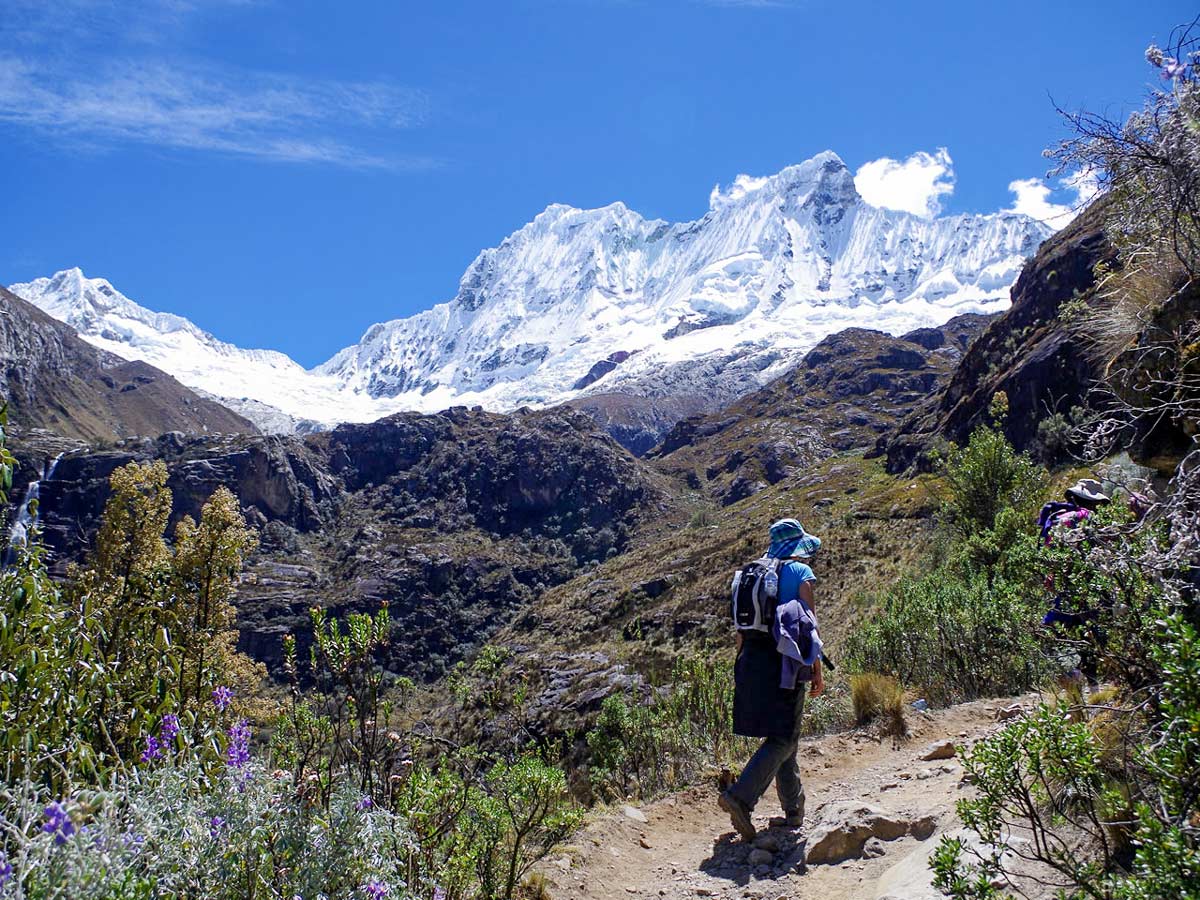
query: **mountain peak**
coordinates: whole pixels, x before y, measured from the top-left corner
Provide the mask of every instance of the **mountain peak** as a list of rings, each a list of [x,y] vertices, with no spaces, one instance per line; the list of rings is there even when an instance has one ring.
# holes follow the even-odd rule
[[[227,345],[178,316],[152,312],[127,299],[102,279],[88,279],[76,268],[13,289],[112,353],[145,360],[216,396],[266,404],[293,416],[327,423],[365,421],[400,410],[436,411],[454,405],[480,405],[499,410],[571,400],[586,392],[624,393],[644,397],[691,397],[701,405],[725,403],[780,374],[825,336],[856,325],[896,333],[939,324],[964,312],[992,312],[1006,307],[1010,283],[1050,229],[1024,216],[961,216],[927,219],[901,212],[879,213],[862,202],[849,169],[836,153],[827,151],[768,176],[739,175],[730,186],[713,189],[710,213],[690,222],[649,221],[621,202],[589,209],[554,203],[491,248],[482,250],[463,274],[452,299],[409,317],[365,328],[362,339],[308,373],[282,354]]]
[[[810,194],[818,191],[828,194],[842,202],[853,203],[858,201],[859,196],[855,188],[853,175],[836,152],[826,150],[803,162],[787,166],[773,175],[759,176],[740,174],[723,190],[718,184],[710,195],[710,209],[716,210],[750,200],[767,197],[796,198],[801,200]]]

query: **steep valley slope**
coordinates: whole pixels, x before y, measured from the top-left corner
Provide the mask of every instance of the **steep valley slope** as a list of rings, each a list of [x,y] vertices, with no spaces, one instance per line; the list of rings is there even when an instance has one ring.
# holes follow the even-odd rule
[[[122,464],[160,459],[167,463],[174,500],[173,519],[194,515],[217,486],[226,485],[238,495],[248,519],[261,533],[262,546],[252,559],[238,598],[241,646],[278,674],[282,637],[292,631],[305,643],[311,606],[327,608],[337,617],[353,611],[375,611],[386,600],[394,625],[387,666],[397,673],[430,679],[478,647],[542,591],[575,575],[581,567],[620,553],[643,531],[658,528],[676,512],[664,478],[646,469],[582,414],[568,409],[502,415],[458,408],[434,415],[398,414],[368,425],[349,425],[311,436],[186,436],[178,433],[121,442],[110,449],[70,451],[61,457],[51,478],[40,484],[40,521],[57,570],[87,553],[107,497],[109,475]],[[19,450],[29,469],[41,468],[48,453],[26,445]]]
[[[198,395],[167,374],[143,362],[129,361],[84,342],[73,329],[0,287],[0,381],[11,419],[19,431],[44,429],[71,440],[87,442],[108,441],[135,435],[158,435],[167,431],[253,433],[258,429],[247,420],[219,404]]]

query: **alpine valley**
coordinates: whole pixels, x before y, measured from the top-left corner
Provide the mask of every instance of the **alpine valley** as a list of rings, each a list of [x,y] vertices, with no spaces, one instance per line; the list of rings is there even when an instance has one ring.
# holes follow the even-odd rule
[[[619,202],[593,211],[553,204],[497,246],[481,252],[462,277],[455,297],[418,314],[371,326],[359,342],[308,371],[279,351],[240,348],[222,341],[181,316],[153,311],[124,296],[108,280],[87,277],[77,268],[9,287],[12,292],[74,328],[84,340],[118,356],[151,364],[272,433],[309,432],[345,422],[368,422],[397,411],[432,412],[460,404],[502,411],[570,402],[589,413],[630,449],[643,453],[683,417],[713,412],[790,370],[822,338],[856,325],[896,334],[941,324],[962,313],[993,313],[1007,307],[1010,284],[1051,229],[1027,216],[1005,213],[927,218],[870,206],[857,192],[852,174],[834,152],[826,152],[766,178],[739,177],[728,189],[713,189],[707,214],[695,221],[677,224],[646,219]]]

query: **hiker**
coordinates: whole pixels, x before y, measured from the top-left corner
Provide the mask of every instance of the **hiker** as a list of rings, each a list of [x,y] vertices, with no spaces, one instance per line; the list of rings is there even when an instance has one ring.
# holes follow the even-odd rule
[[[756,834],[750,814],[773,779],[784,816],[770,820],[773,826],[799,827],[803,823],[805,798],[796,757],[806,685],[811,680],[813,697],[824,691],[820,639],[813,610],[813,588],[816,578],[806,560],[812,557],[822,544],[818,538],[806,532],[799,521],[789,518],[774,523],[770,529],[770,545],[763,557],[735,574],[732,603],[737,636],[737,657],[735,668],[734,731],[741,736],[765,738],[737,780],[720,794],[719,803],[742,838],[750,842]]]
[[[1070,584],[1055,584],[1053,575],[1046,575],[1046,588],[1055,594],[1050,607],[1043,619],[1043,625],[1055,631],[1062,631],[1079,648],[1079,652],[1062,655],[1061,660],[1063,671],[1059,681],[1064,684],[1086,681],[1094,685],[1098,677],[1098,656],[1095,648],[1106,645],[1107,636],[1098,623],[1100,612],[1077,603]],[[1054,540],[1056,530],[1075,530],[1084,526],[1098,509],[1110,502],[1110,497],[1103,492],[1101,483],[1094,479],[1082,479],[1065,491],[1065,500],[1049,502],[1042,507],[1038,521],[1043,543],[1048,547]]]

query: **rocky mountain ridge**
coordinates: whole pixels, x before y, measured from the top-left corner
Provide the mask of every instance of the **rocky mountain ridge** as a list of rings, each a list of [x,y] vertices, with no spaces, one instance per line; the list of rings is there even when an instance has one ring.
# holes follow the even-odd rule
[[[851,328],[824,339],[784,376],[717,412],[681,420],[647,456],[658,467],[673,474],[725,505],[737,502],[783,480],[804,475],[821,462],[838,453],[869,450],[894,431],[906,417],[946,387],[972,341],[986,328],[990,317],[970,314],[955,318],[941,327],[919,329],[897,338],[869,329]]]
[[[696,221],[675,224],[644,218],[620,203],[589,211],[555,204],[471,263],[453,299],[413,316],[371,326],[360,341],[311,371],[275,351],[241,349],[216,338],[182,317],[150,310],[125,297],[104,279],[86,278],[77,268],[12,286],[14,292],[76,328],[85,339],[112,352],[158,365],[195,389],[205,391],[270,431],[303,431],[347,421],[369,421],[401,409],[432,411],[463,403],[501,410],[576,401],[622,436],[632,426],[628,444],[643,449],[682,416],[715,409],[779,376],[826,335],[862,324],[894,333],[940,324],[957,314],[1002,310],[1017,270],[1050,230],[1030,218],[1004,213],[924,218],[869,206],[857,195],[853,176],[835,153],[827,153],[713,197],[708,212]]]
[[[106,441],[139,434],[157,435],[167,431],[255,433],[256,428],[247,420],[219,404],[197,395],[171,376],[143,362],[131,361],[100,349],[80,339],[74,330],[0,287],[0,389],[9,408],[10,419],[19,430],[48,429],[65,438],[86,441]]]
[[[160,459],[166,463],[174,499],[173,519],[198,514],[201,505],[220,484],[234,491],[262,540],[237,598],[243,647],[277,671],[283,634],[293,630],[304,644],[310,607],[327,607],[336,615],[375,609],[388,600],[395,629],[388,667],[401,674],[432,678],[480,645],[541,590],[568,579],[585,566],[621,552],[641,529],[651,528],[670,508],[666,487],[582,414],[568,409],[502,415],[456,407],[436,416],[404,412],[367,425],[348,425],[314,436],[200,436],[177,433],[120,442],[110,449],[66,452],[40,487],[40,522],[56,571],[87,553],[107,499],[109,475],[122,464]],[[51,451],[20,447],[21,468],[40,471]]]

